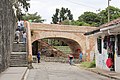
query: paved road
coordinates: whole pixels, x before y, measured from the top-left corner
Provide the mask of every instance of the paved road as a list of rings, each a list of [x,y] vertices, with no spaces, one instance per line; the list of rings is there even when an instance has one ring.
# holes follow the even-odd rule
[[[44,62],[40,63],[33,64],[34,68],[34,69],[29,70],[28,77],[27,75],[27,80],[112,80],[114,79],[109,79],[103,76],[98,75],[92,72],[91,72],[84,70],[81,69],[75,66],[72,66],[68,64],[62,63],[45,62]]]

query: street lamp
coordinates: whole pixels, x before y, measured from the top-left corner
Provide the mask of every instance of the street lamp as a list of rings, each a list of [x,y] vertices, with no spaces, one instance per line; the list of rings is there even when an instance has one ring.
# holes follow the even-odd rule
[[[110,17],[109,6],[111,0],[108,0],[108,22],[110,22]]]

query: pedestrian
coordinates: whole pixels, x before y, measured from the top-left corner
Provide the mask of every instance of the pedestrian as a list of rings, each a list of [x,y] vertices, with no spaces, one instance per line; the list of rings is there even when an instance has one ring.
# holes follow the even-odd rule
[[[27,32],[23,31],[22,38],[24,45],[26,42],[26,33]]]
[[[73,65],[73,57],[74,59],[73,55],[70,54],[68,55],[69,59],[69,64],[72,65]]]
[[[81,52],[80,51],[79,56],[80,62],[82,62],[83,53]]]
[[[20,22],[20,30],[21,32],[25,31],[24,28],[24,21],[22,19]]]
[[[38,63],[40,63],[40,56],[41,52],[39,50],[37,54]]]
[[[17,28],[20,32],[21,24],[20,18],[17,22],[18,28]]]
[[[15,39],[17,42],[18,44],[19,42],[20,33],[19,29],[16,29],[15,35]]]

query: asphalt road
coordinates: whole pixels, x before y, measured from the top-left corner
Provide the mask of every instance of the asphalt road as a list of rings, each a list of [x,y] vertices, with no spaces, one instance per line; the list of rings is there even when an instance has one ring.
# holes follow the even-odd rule
[[[37,64],[39,63],[34,63],[33,65],[34,69],[30,69],[28,73],[27,78],[26,80],[113,80],[115,79],[110,79],[106,77],[102,76],[92,72],[81,69],[75,66],[72,66],[68,64],[62,63],[46,62],[40,62],[42,63]]]

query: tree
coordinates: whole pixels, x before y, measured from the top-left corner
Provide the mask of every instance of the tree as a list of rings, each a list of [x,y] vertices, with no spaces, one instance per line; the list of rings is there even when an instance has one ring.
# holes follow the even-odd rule
[[[84,14],[83,14],[78,17],[78,21],[80,22],[84,22],[90,24],[92,26],[96,26],[96,27],[106,23],[108,22],[108,6],[106,9],[101,11],[97,14],[93,12],[84,12]],[[118,8],[112,7],[114,6],[109,6],[110,17],[110,21],[111,21],[119,17],[120,17],[120,9]]]
[[[52,22],[55,24],[57,24],[59,20],[59,9],[56,9],[56,13],[54,15],[53,13]]]
[[[29,13],[25,15],[25,13],[22,17],[23,20],[28,20],[26,21],[31,20],[33,21],[31,22],[34,22],[41,23],[45,21],[45,19],[41,19],[43,18],[41,16],[37,14],[37,12],[33,14],[29,14]]]
[[[76,21],[72,21],[71,24],[71,25],[84,26],[89,26],[91,25],[87,23],[82,21],[83,22],[81,22],[77,20]]]
[[[67,8],[62,7],[60,10],[58,9],[57,8],[55,14],[53,14],[52,21],[52,23],[56,24],[60,23],[65,20],[73,20],[73,15],[72,15],[70,10]]]
[[[83,22],[81,22],[77,20],[76,21],[72,20],[73,21],[68,20],[64,20],[64,22],[63,20],[61,24],[66,25],[71,25],[84,26],[89,26],[91,25],[82,21]]]
[[[98,26],[98,25],[100,21],[99,17],[96,13],[92,12],[84,12],[84,14],[82,14],[82,15],[78,17],[78,21],[80,22],[84,22],[89,24],[93,26]],[[96,23],[96,24],[95,25],[95,23]]]
[[[31,0],[10,0],[10,1],[12,4],[17,10],[16,13],[18,14],[16,16],[19,18],[21,18],[22,14],[22,8],[26,13],[28,10],[29,7],[30,9],[30,4],[31,3],[27,2]]]
[[[120,9],[112,6],[109,6],[110,20],[111,21],[118,18],[119,16],[120,18]],[[100,25],[108,22],[108,7],[104,10],[103,10],[99,13],[98,14],[100,17]]]

